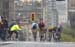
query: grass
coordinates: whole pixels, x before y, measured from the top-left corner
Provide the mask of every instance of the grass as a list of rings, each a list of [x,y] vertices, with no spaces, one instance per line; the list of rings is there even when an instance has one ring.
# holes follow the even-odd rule
[[[75,42],[75,29],[71,28],[67,26],[63,28],[63,31],[61,35],[61,41],[64,42]]]
[[[61,37],[61,41],[64,42],[75,42],[75,38],[74,38],[69,35],[62,33]]]

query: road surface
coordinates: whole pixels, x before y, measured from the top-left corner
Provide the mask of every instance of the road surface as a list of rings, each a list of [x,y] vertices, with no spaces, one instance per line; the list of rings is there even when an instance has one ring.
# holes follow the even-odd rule
[[[58,43],[50,42],[22,42],[14,41],[16,42],[10,41],[8,42],[0,42],[0,47],[75,47],[75,43],[69,42],[56,42]]]

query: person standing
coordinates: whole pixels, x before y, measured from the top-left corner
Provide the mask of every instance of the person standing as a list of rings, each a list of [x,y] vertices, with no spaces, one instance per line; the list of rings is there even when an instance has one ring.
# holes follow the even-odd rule
[[[3,40],[3,31],[4,29],[2,19],[0,19],[0,39]]]
[[[38,24],[34,22],[32,24],[32,32],[34,40],[35,41],[36,41],[37,35]]]
[[[8,31],[8,22],[5,17],[2,17],[3,27],[3,40],[6,40],[8,33],[7,35]]]

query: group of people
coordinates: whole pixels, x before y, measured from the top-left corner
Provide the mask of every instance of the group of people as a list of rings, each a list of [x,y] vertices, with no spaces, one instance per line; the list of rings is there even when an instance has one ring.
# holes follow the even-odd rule
[[[40,19],[39,23],[34,22],[32,23],[32,27],[31,28],[34,40],[35,41],[37,41],[37,33],[39,30],[39,35],[40,41],[45,41],[47,38],[48,37],[46,36],[47,34],[49,39],[48,41],[51,41],[52,36],[52,34],[55,41],[59,41],[61,37],[62,26],[57,27],[53,27],[49,26],[49,28],[46,28],[45,21],[44,23],[43,19]],[[11,41],[11,37],[13,34],[14,32],[16,34],[16,38],[15,36],[16,40],[18,40],[18,31],[21,31],[21,28],[19,23],[15,22],[13,22],[9,27],[8,22],[6,19],[7,18],[1,17],[0,24],[0,39],[4,41],[9,40],[10,39]],[[47,33],[48,31],[48,34]]]
[[[49,37],[49,41],[51,41],[52,36],[55,41],[60,41],[61,38],[62,26],[52,27],[50,26],[48,29]]]
[[[16,39],[18,39],[18,32],[16,32],[21,30],[21,29],[18,23],[14,22],[13,22],[9,27],[8,22],[5,17],[2,17],[1,15],[0,24],[0,40],[4,40],[3,41],[9,40],[9,37],[11,39],[12,34],[15,33],[16,33]]]
[[[40,19],[40,22],[38,23],[33,22],[32,25],[32,32],[34,40],[36,41],[37,35],[37,31],[39,30],[40,41],[44,40],[43,39],[44,34],[46,30],[45,27],[45,22],[44,24],[43,19]]]
[[[48,41],[51,41],[52,35],[55,41],[60,41],[61,36],[62,26],[55,27],[49,26],[47,29],[45,24],[43,20],[44,19],[40,19],[39,23],[33,22],[32,25],[32,32],[34,40],[35,42],[37,37],[37,33],[39,30],[39,35],[40,41],[44,41],[48,38],[49,38]],[[49,37],[46,36],[47,34],[48,36]],[[48,31],[48,35],[47,33]]]

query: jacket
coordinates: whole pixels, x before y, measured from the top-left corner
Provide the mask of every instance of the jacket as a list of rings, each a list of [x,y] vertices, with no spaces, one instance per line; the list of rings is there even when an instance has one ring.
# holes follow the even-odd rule
[[[14,25],[8,30],[13,31],[17,31],[22,29],[20,28],[19,25],[16,24]]]

